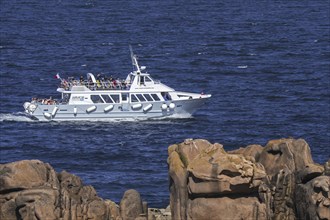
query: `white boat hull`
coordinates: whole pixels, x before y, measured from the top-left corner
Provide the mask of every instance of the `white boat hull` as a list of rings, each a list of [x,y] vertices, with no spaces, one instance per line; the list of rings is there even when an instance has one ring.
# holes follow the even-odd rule
[[[104,103],[98,104],[71,105],[67,104],[51,105],[46,105],[42,104],[38,105],[34,112],[26,111],[30,116],[41,121],[63,121],[86,120],[96,120],[119,119],[137,119],[160,118],[171,116],[180,117],[189,117],[199,108],[204,104],[209,97],[203,97],[205,98],[200,98],[185,100],[160,101],[158,102],[144,102],[140,108],[134,108],[134,103],[122,103],[114,104],[110,111],[108,110],[109,104]],[[164,103],[168,107],[164,110]],[[150,104],[152,104],[152,108],[150,108]],[[147,108],[149,110],[143,110]],[[51,114],[55,112],[57,114]]]

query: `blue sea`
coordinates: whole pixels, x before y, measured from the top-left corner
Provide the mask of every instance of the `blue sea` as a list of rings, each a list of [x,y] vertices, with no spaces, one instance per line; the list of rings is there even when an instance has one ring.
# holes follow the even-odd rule
[[[119,202],[125,190],[132,188],[137,189],[150,207],[166,207],[169,203],[167,163],[167,149],[169,145],[181,142],[188,138],[201,138],[220,143],[228,150],[252,144],[265,145],[268,140],[285,137],[304,138],[309,144],[315,161],[322,164],[330,158],[330,0],[300,1],[239,0],[229,1],[124,1],[68,0],[31,1],[0,0],[0,125],[1,131],[0,164],[25,159],[38,159],[51,164],[58,172],[65,170],[81,177],[84,183],[94,185],[99,196]],[[34,97],[60,97],[56,90],[59,81],[53,78],[57,72],[63,77],[79,77],[89,72],[106,74],[124,78],[132,69],[129,51],[130,44],[138,56],[141,65],[145,65],[152,77],[178,90],[212,94],[212,98],[193,117],[161,120],[89,122],[35,122],[24,116],[23,103]]]

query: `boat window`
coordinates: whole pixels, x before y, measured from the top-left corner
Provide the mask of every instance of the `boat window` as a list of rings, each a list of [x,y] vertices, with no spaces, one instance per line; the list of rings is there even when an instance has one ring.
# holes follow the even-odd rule
[[[147,100],[141,95],[143,94],[137,94],[138,99],[142,102],[145,102]]]
[[[135,95],[133,94],[131,94],[131,102],[139,102],[139,101]]]
[[[134,84],[133,83],[135,76],[133,75],[131,75],[130,80],[130,84]]]
[[[151,95],[155,101],[160,101],[160,99],[157,94],[151,94]]]
[[[114,100],[115,103],[119,103],[119,95],[115,94],[117,95],[114,94],[109,96]]]
[[[167,92],[161,92],[161,96],[163,97],[165,101],[170,100],[172,100],[170,94]]]
[[[153,101],[152,96],[151,98],[150,94],[143,94],[144,97],[149,101]]]
[[[140,83],[141,85],[145,83],[145,78],[146,77],[142,76],[140,78]]]
[[[91,95],[91,100],[95,103],[103,103],[103,101],[99,95]]]
[[[113,100],[107,95],[101,95],[105,102],[108,103],[113,103]]]
[[[146,76],[145,78],[145,82],[152,82],[152,79],[150,77]]]
[[[127,101],[128,95],[127,93],[122,93],[122,101]]]

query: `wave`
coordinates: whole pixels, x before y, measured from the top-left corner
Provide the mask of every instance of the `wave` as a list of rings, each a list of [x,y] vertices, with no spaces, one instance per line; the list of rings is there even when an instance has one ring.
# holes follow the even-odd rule
[[[237,68],[241,69],[245,69],[249,67],[246,65],[239,65],[241,66],[237,66]]]
[[[7,121],[24,122],[35,122],[37,121],[32,119],[23,112],[18,112],[16,113],[4,113],[0,114],[0,122]]]
[[[188,113],[184,114],[185,113],[181,113],[179,114],[175,114],[167,116],[162,118],[158,118],[157,120],[161,119],[165,120],[164,119],[166,120],[167,119],[184,119],[193,118],[193,117],[192,115]]]

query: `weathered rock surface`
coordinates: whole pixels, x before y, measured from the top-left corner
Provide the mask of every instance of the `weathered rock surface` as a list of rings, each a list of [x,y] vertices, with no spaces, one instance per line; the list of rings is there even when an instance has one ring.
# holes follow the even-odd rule
[[[71,219],[130,220],[178,220],[195,219],[199,220],[220,219],[273,219],[277,220],[313,219],[317,220],[330,219],[330,159],[322,166],[313,162],[308,144],[303,139],[291,139],[270,140],[265,147],[258,145],[252,145],[232,151],[226,152],[221,144],[212,144],[205,140],[199,139],[187,139],[183,143],[171,145],[168,149],[169,180],[170,186],[170,207],[163,209],[156,209],[148,208],[147,203],[142,201],[138,192],[134,190],[126,191],[119,205],[109,200],[104,200],[98,196],[94,188],[83,184],[80,178],[65,171],[57,174],[49,164],[36,160],[27,160],[4,164],[0,164],[0,220],[15,219],[54,219],[67,220]]]
[[[143,208],[142,201],[140,197],[140,195],[136,190],[130,189],[132,190],[127,190],[124,194],[124,195],[120,203],[120,212],[123,219],[124,220],[133,220],[138,217],[142,214],[144,213]]]
[[[168,150],[169,156],[168,160],[170,184],[170,202],[173,219],[299,219],[330,219],[330,212],[329,171],[329,162],[323,167],[313,162],[308,144],[303,139],[283,139],[269,141],[265,147],[258,145],[252,145],[226,153],[221,144],[212,144],[205,140],[198,140],[187,139],[183,143],[171,145]]]
[[[91,186],[84,186],[80,178],[64,171],[57,175],[53,168],[49,165],[38,160],[26,160],[22,161],[0,165],[0,219],[64,219],[121,219],[119,213],[119,207],[114,203],[109,200],[104,200],[97,196],[95,189]]]
[[[148,210],[147,203],[142,201],[139,193],[134,190],[130,190],[126,191],[119,206],[114,202],[110,200],[104,200],[97,196],[95,189],[91,186],[85,186],[80,178],[65,171],[57,174],[51,166],[38,160],[25,160],[16,162],[4,164],[0,164],[0,220],[24,219],[25,220],[49,220],[53,219],[70,220],[96,219],[99,220],[148,220]],[[166,219],[162,213],[157,214],[151,211],[150,214],[151,219],[156,215],[160,220]]]

